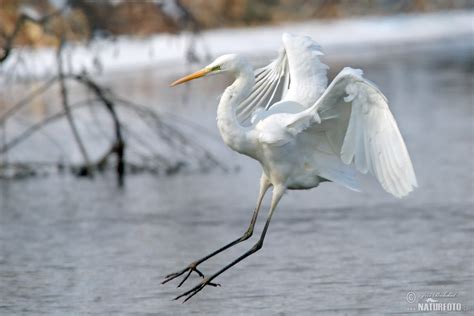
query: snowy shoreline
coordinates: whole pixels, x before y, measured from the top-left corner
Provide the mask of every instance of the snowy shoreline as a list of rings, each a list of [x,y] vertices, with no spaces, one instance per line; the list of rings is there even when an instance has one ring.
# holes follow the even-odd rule
[[[207,30],[195,41],[198,54],[203,55],[203,45],[205,45],[213,57],[226,53],[233,52],[255,57],[275,53],[281,44],[281,33],[286,32],[308,35],[320,43],[327,54],[342,56],[352,53],[356,50],[360,58],[383,53],[379,48],[384,48],[389,53],[400,49],[409,51],[420,45],[435,45],[449,50],[450,39],[459,39],[462,45],[474,45],[468,38],[474,38],[474,11],[451,11],[431,14],[416,14],[389,16],[376,16],[327,21],[313,21],[247,28]],[[185,64],[184,55],[190,36],[180,35],[159,34],[145,39],[122,37],[114,41],[96,40],[88,46],[81,44],[72,46],[67,51],[71,59],[71,66],[75,72],[85,70],[94,73],[98,68],[96,60],[100,60],[100,66],[106,73],[129,70],[139,67],[146,67],[162,65],[166,68],[171,64],[181,66]],[[14,49],[13,55],[0,67],[0,77],[11,76],[13,71],[15,77],[21,78],[49,76],[56,70],[55,52],[53,48],[32,49],[27,48]]]

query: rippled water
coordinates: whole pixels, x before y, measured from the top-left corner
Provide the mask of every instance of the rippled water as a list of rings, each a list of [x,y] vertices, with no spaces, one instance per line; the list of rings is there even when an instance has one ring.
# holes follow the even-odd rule
[[[161,286],[163,277],[242,234],[248,224],[255,201],[260,170],[256,163],[229,151],[222,145],[214,149],[229,165],[241,167],[239,172],[183,175],[167,178],[148,175],[130,176],[124,189],[116,188],[112,176],[98,177],[93,181],[77,179],[64,175],[0,182],[0,315],[7,315],[202,315],[309,315],[314,314],[355,315],[405,314],[417,305],[407,302],[407,293],[414,292],[417,297],[430,292],[456,292],[456,298],[442,298],[438,301],[462,303],[463,308],[474,308],[474,278],[473,147],[473,71],[472,46],[434,51],[428,48],[413,54],[388,54],[360,62],[356,55],[349,60],[327,59],[335,73],[345,64],[363,67],[367,77],[376,82],[389,99],[413,159],[420,186],[408,199],[398,200],[387,195],[371,181],[367,181],[365,193],[354,193],[330,183],[310,191],[287,193],[273,218],[263,249],[216,279],[223,287],[205,289],[185,305],[170,300],[200,280],[194,276],[180,289],[175,288],[176,282]],[[161,89],[140,93],[142,99],[150,98],[146,93],[155,93],[182,115],[200,113],[190,117],[216,131],[214,117],[216,98],[207,99],[199,92],[218,84],[218,79],[212,78],[207,82],[196,82],[187,93],[193,104],[175,106],[184,90]],[[252,246],[256,237],[202,264],[202,271],[209,275]],[[115,86],[132,75],[115,78]],[[265,219],[263,215],[258,224],[257,235]],[[158,76],[153,72],[133,76]],[[217,96],[219,92],[215,87],[211,94]]]

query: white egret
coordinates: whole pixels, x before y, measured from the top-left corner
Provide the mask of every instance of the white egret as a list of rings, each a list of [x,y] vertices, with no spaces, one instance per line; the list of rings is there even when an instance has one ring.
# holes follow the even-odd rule
[[[319,60],[321,53],[320,47],[308,37],[283,34],[283,47],[275,60],[265,67],[253,71],[252,67],[242,56],[231,54],[222,56],[201,70],[174,82],[172,86],[212,74],[230,72],[236,79],[223,93],[217,109],[217,124],[223,140],[231,149],[259,161],[263,169],[257,204],[248,228],[242,236],[210,254],[192,263],[182,270],[167,276],[163,284],[188,272],[178,287],[182,285],[194,270],[203,278],[198,285],[176,298],[186,297],[185,302],[208,285],[217,285],[211,282],[222,273],[261,248],[273,213],[283,194],[289,189],[308,189],[316,187],[322,182],[330,181],[358,191],[358,185],[355,177],[356,171],[373,174],[384,189],[396,197],[404,197],[418,185],[407,149],[387,103],[387,99],[375,85],[363,77],[361,70],[344,68],[327,87],[326,71],[328,67]],[[264,228],[258,241],[252,248],[211,276],[206,277],[197,269],[198,265],[217,254],[249,238],[252,234],[263,197],[270,187],[273,187],[271,206]]]

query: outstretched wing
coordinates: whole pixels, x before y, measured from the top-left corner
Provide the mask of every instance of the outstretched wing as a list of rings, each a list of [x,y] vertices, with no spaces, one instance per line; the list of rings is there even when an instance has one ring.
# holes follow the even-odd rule
[[[282,35],[283,47],[280,51],[278,57],[268,65],[255,71],[255,84],[251,92],[247,98],[240,103],[236,110],[237,119],[243,124],[247,123],[254,114],[259,110],[267,110],[276,103],[282,100],[286,100],[298,102],[304,107],[309,107],[314,104],[327,86],[327,78],[326,74],[328,67],[319,60],[319,56],[322,55],[320,46],[310,38],[305,36],[297,36],[286,33]]]
[[[332,153],[333,157],[347,165],[354,165],[357,170],[363,173],[371,172],[375,176],[385,190],[397,197],[405,196],[417,186],[417,181],[408,152],[395,120],[390,111],[385,97],[375,85],[362,77],[362,71],[349,68],[345,68],[336,77],[317,102],[311,107],[295,114],[282,114],[273,117],[273,122],[264,119],[257,127],[263,131],[261,140],[279,147],[295,140],[301,149],[302,153],[309,156],[314,153],[314,165],[322,172],[326,172],[325,168],[333,168],[323,161],[318,161],[322,157],[318,153]],[[332,175],[338,173],[347,173],[341,165],[337,170],[331,170]],[[269,131],[266,125],[271,126],[280,132]],[[348,185],[341,177],[339,183]]]
[[[261,109],[265,110],[275,103],[281,100],[288,90],[290,75],[288,68],[287,55],[285,49],[281,48],[278,57],[265,67],[256,69],[255,72],[255,84],[248,97],[239,104],[236,109],[236,116],[239,122],[243,124],[249,121],[252,116],[256,111]]]
[[[339,73],[314,107],[318,114],[321,122],[315,131],[319,133],[324,132],[328,142],[333,151],[340,156],[341,160],[346,164],[354,164],[357,170],[363,173],[371,172],[375,176],[386,191],[397,197],[405,196],[417,186],[417,181],[408,152],[395,120],[389,109],[386,98],[374,84],[362,77],[362,71],[349,68],[346,68]],[[306,131],[311,133],[311,128]]]

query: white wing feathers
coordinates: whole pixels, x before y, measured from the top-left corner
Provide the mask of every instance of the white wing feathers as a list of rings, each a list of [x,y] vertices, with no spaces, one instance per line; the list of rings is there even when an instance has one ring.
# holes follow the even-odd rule
[[[236,114],[240,123],[245,124],[250,121],[254,124],[260,141],[275,146],[282,146],[292,141],[302,142],[305,149],[310,143],[315,157],[323,152],[321,148],[327,148],[331,153],[325,151],[327,162],[333,165],[334,172],[330,176],[341,173],[335,180],[350,187],[355,187],[345,179],[354,180],[341,161],[346,165],[354,165],[357,170],[363,173],[371,172],[375,176],[386,191],[397,197],[405,196],[417,186],[417,181],[409,155],[397,125],[388,107],[387,99],[374,84],[362,77],[362,71],[349,68],[342,70],[328,87],[326,74],[328,67],[318,59],[322,53],[318,44],[308,37],[291,35],[286,33],[282,36],[283,46],[277,58],[268,65],[255,71],[256,82],[251,94],[236,108]],[[317,157],[319,161],[314,163],[321,165],[321,157]]]
[[[284,100],[286,100],[298,102],[307,108],[311,107],[323,93],[327,86],[327,70],[329,67],[320,61],[319,57],[323,55],[320,46],[309,37],[305,36],[298,36],[287,33],[284,33],[282,38],[287,55],[291,81],[288,93],[284,96]]]
[[[303,107],[307,108],[314,104],[323,92],[327,85],[327,78],[326,74],[328,67],[319,60],[319,56],[323,54],[319,45],[310,38],[305,36],[297,36],[286,33],[282,35],[283,47],[280,51],[278,57],[268,65],[255,71],[255,85],[247,98],[240,103],[236,110],[236,115],[239,122],[245,124],[259,109],[263,109],[267,110],[276,103],[282,100],[288,100],[300,103]]]
[[[397,197],[405,196],[417,186],[417,181],[409,155],[397,125],[390,111],[385,97],[376,86],[362,77],[362,71],[346,68],[340,72],[314,107],[319,114],[322,128],[325,132],[331,147],[338,153],[345,164],[354,163],[356,169],[363,173],[372,172],[386,191]]]
[[[386,98],[375,85],[362,77],[362,71],[349,68],[345,68],[336,77],[320,98],[313,106],[295,114],[289,113],[279,113],[262,120],[256,125],[260,141],[276,146],[282,146],[292,141],[305,143],[304,148],[309,144],[308,139],[318,139],[312,144],[314,154],[328,152],[320,149],[325,147],[333,153],[333,157],[347,165],[354,165],[357,170],[363,173],[370,172],[375,176],[385,190],[397,197],[403,197],[417,187],[417,181],[409,155],[397,125],[389,109]],[[296,107],[293,101],[283,101],[274,108],[284,105]],[[347,170],[341,165],[337,170],[348,179]],[[330,161],[326,158],[327,162],[315,161],[314,163],[320,167]],[[350,186],[342,177],[339,182],[344,185]],[[323,167],[321,172],[325,172],[327,168]],[[328,175],[327,179],[335,180]],[[320,154],[317,160],[321,159]]]
[[[256,110],[261,109],[268,109],[273,104],[281,100],[288,90],[289,82],[289,75],[287,57],[285,50],[281,49],[278,57],[267,66],[255,70],[255,84],[249,96],[240,103],[236,109],[236,115],[239,122],[244,123],[248,121]]]

